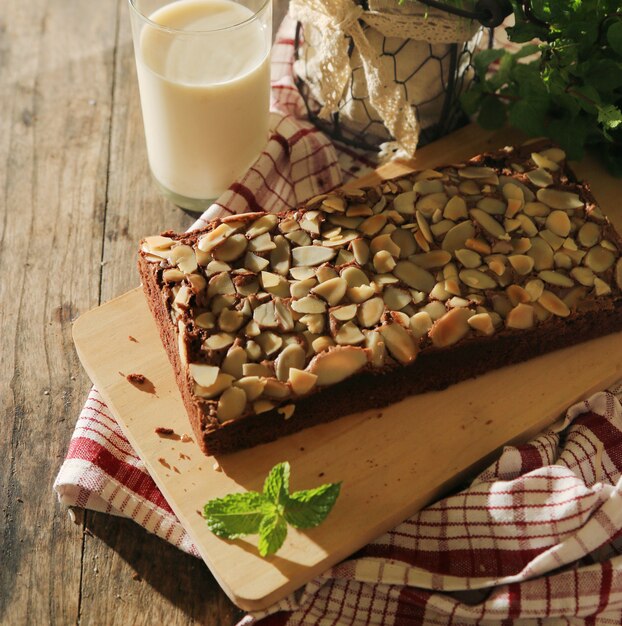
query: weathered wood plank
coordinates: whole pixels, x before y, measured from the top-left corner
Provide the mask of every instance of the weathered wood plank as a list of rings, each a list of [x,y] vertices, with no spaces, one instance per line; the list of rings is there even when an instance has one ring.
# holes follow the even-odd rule
[[[109,3],[77,3],[70,0],[3,0],[0,17],[0,276],[0,405],[4,414],[0,434],[0,497],[2,508],[0,519],[0,624],[74,624],[78,613],[82,540],[80,529],[71,524],[65,509],[56,504],[50,487],[61,462],[88,383],[77,360],[71,341],[71,319],[98,303],[103,211],[105,196],[111,97],[110,89],[117,9]]]

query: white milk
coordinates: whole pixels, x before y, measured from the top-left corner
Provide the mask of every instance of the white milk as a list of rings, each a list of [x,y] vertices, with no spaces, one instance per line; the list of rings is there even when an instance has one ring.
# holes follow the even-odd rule
[[[141,44],[136,52],[137,69],[149,161],[153,175],[165,189],[192,199],[208,199],[217,197],[254,162],[266,143],[268,134],[270,14],[232,28],[226,28],[254,17],[247,7],[228,0],[179,0],[163,7],[152,14],[150,20],[166,27],[191,33],[172,33],[145,25],[136,39]]]

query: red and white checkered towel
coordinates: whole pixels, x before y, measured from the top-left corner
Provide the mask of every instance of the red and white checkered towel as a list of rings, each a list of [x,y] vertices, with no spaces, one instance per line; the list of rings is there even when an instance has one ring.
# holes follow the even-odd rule
[[[304,589],[265,612],[244,618],[240,624],[283,625],[355,625],[584,624],[622,624],[622,404],[622,385],[612,391],[600,393],[569,409],[563,431],[545,433],[526,446],[506,448],[499,460],[462,492],[439,501],[364,548],[352,558],[310,582]],[[366,157],[336,146],[303,119],[305,110],[292,79],[293,24],[287,19],[278,34],[273,54],[273,133],[268,146],[253,168],[212,206],[194,226],[223,213],[293,206],[310,195],[332,188],[375,164]],[[96,389],[92,389],[76,425],[67,454],[54,486],[62,503],[130,517],[147,529],[185,551],[198,556],[195,547],[107,409]]]

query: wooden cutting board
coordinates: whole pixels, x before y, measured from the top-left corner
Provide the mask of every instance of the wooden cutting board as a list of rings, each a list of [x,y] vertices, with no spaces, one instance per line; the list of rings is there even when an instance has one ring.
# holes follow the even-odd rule
[[[420,509],[485,462],[504,444],[526,440],[553,422],[575,401],[612,383],[622,375],[622,333],[595,340],[460,383],[444,391],[416,396],[387,408],[354,415],[300,432],[275,442],[217,459],[223,471],[215,471],[213,458],[204,457],[194,440],[186,442],[156,435],[155,427],[172,427],[177,434],[192,433],[168,361],[141,291],[137,289],[81,316],[73,326],[74,341],[82,363],[150,473],[197,546],[206,563],[230,599],[243,609],[256,610],[274,603]],[[210,534],[199,512],[207,500],[240,490],[260,490],[264,477],[275,463],[286,460],[292,465],[292,489],[308,488],[326,482],[343,481],[340,498],[324,525],[303,533],[290,528],[285,544],[276,556],[264,560],[256,554],[256,537],[227,542]],[[458,160],[513,140],[506,135],[494,135],[469,127],[418,152],[416,168],[428,167]],[[622,211],[615,213],[620,186],[593,163],[586,162],[576,169],[584,176],[588,172],[597,198],[620,228]],[[132,372],[142,373],[155,385],[155,394],[138,390],[122,376]],[[388,177],[409,171],[414,165],[401,163],[382,168],[379,174]]]

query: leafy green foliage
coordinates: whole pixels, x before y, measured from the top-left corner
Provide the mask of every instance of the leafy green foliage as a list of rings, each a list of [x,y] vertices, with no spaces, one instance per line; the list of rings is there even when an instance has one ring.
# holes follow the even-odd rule
[[[274,553],[282,546],[287,534],[287,524],[302,529],[312,528],[323,522],[332,509],[340,492],[341,483],[330,483],[311,489],[289,493],[290,464],[285,462],[276,465],[269,473],[264,483],[263,493],[254,492],[236,493],[212,500],[205,504],[203,515],[210,530],[221,538],[234,539],[250,534],[259,534],[258,551],[263,558]]]
[[[622,171],[622,4],[617,0],[533,0],[529,3],[513,0],[516,25],[507,31],[511,40],[520,44],[538,38],[540,44],[528,44],[516,53],[500,50],[484,50],[474,57],[476,80],[461,99],[466,114],[476,115],[479,123],[488,130],[502,127],[506,122],[532,136],[547,135],[560,144],[572,159],[580,159],[586,146],[595,146],[612,173],[619,175]]]

